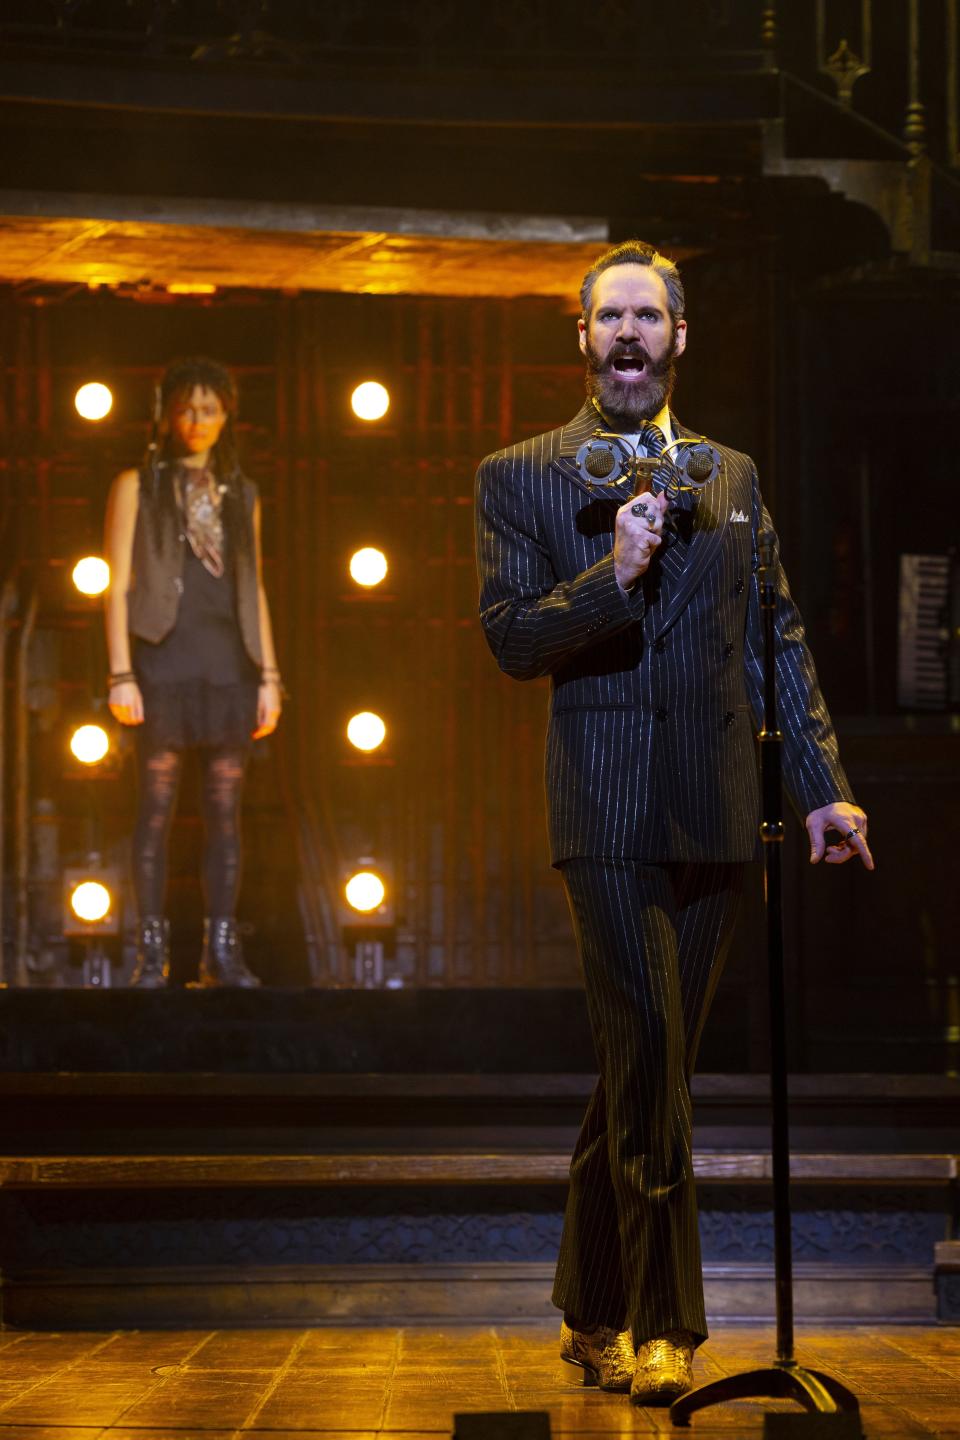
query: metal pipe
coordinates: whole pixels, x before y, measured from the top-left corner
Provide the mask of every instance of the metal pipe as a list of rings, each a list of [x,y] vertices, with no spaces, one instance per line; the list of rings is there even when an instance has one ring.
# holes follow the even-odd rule
[[[29,860],[30,856],[29,805],[29,712],[27,700],[29,648],[35,625],[38,604],[36,587],[33,587],[23,615],[16,660],[15,711],[15,769],[14,782],[16,939],[14,961],[14,983],[23,987],[29,983],[27,960],[29,932]]]
[[[946,86],[947,162],[951,165],[960,165],[960,82],[957,77],[960,64],[960,36],[957,31],[960,20],[957,0],[945,0],[946,8]]]
[[[0,600],[0,985],[7,984],[7,972],[3,940],[4,932],[5,858],[4,846],[5,828],[3,821],[5,813],[6,743],[5,723],[6,711],[6,657],[9,620],[16,611],[17,591],[15,579],[10,575],[5,582]]]
[[[777,1366],[794,1366],[794,1319],[792,1269],[788,1072],[782,906],[782,844],[784,836],[782,813],[782,733],[778,729],[776,670],[776,616],[778,599],[772,543],[762,544],[758,580],[764,652],[764,725],[758,736],[760,744],[762,811],[760,834],[763,846],[769,987],[771,1058],[770,1063],[771,1100],[773,1116],[772,1148],[774,1199],[775,1283],[777,1338]]]
[[[909,28],[908,35],[908,99],[904,128],[904,139],[912,155],[919,158],[926,150],[926,121],[925,108],[920,99],[920,45],[919,0],[909,0],[908,15]]]
[[[777,9],[775,0],[771,0],[762,7],[761,18],[761,47],[764,57],[764,62],[767,68],[771,69],[775,68],[776,58],[777,32]]]
[[[870,457],[865,449],[860,457],[860,517],[862,576],[862,591],[861,598],[864,626],[864,642],[866,669],[866,680],[865,689],[868,715],[876,714],[877,686],[876,681],[874,593],[872,531],[871,480]]]

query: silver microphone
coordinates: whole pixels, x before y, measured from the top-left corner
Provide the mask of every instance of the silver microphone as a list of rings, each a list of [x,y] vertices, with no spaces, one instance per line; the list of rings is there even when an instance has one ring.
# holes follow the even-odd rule
[[[722,455],[705,437],[681,437],[671,442],[659,456],[641,456],[622,435],[598,430],[580,446],[575,461],[581,478],[592,489],[598,484],[611,488],[623,481],[632,481],[634,493],[646,488],[655,493],[664,493],[674,506],[683,506],[685,497],[688,505],[697,492],[716,478],[724,466]],[[610,498],[623,499],[612,494]]]

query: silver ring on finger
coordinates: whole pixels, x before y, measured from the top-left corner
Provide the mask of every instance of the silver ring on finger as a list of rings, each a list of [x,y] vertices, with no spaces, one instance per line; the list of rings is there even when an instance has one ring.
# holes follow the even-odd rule
[[[643,501],[639,501],[631,506],[631,513],[635,516],[644,518],[650,521],[647,504]]]

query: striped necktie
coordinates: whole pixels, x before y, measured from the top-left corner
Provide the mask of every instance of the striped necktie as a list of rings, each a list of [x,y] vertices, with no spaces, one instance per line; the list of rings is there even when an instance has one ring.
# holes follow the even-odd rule
[[[666,449],[666,440],[662,431],[657,425],[644,420],[639,431],[638,444],[643,446],[649,457],[655,458],[663,455]],[[664,518],[664,527],[662,535],[662,543],[664,551],[683,541],[685,547],[685,537],[678,533],[673,515],[676,505],[672,502]],[[654,472],[654,477],[666,485],[672,477],[672,469],[668,460]]]
[[[654,458],[662,456],[666,449],[665,435],[657,425],[645,420],[640,427],[638,443],[644,447],[648,456]],[[672,476],[672,468],[669,464],[669,456],[667,461],[662,467],[658,467],[654,472],[655,478],[659,479],[664,486],[668,484]]]
[[[648,421],[643,421],[639,433],[639,443],[643,445],[649,456],[658,457],[664,452],[666,445],[664,434],[659,427]]]

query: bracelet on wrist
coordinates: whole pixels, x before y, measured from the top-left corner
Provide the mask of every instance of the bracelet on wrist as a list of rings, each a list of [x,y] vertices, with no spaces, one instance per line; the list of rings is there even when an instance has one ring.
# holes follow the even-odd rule
[[[112,688],[117,685],[136,681],[136,674],[132,671],[125,671],[127,672],[112,673],[108,675],[108,688]]]
[[[289,693],[285,687],[279,670],[271,670],[261,670],[260,685],[274,685],[278,689],[282,701],[289,699]]]

